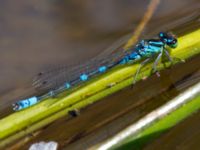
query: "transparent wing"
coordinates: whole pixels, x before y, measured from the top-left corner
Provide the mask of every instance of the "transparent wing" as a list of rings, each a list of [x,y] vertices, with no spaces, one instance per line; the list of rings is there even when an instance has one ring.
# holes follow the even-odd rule
[[[91,72],[96,72],[100,66],[111,66],[121,59],[125,54],[123,51],[118,51],[118,52],[108,55],[103,58],[97,57],[99,58],[93,59],[91,60],[81,64],[76,65],[72,67],[72,66],[66,67],[68,66],[63,66],[56,69],[51,70],[44,72],[39,73],[33,80],[33,81],[32,85],[38,90],[42,91],[46,91],[53,90],[59,87],[65,83],[65,82],[69,82],[78,81],[80,77],[80,75],[84,73],[87,74],[91,74]]]
[[[108,56],[113,55],[113,53],[115,53],[119,51],[120,51],[120,53],[124,51],[122,47],[122,46],[127,40],[131,35],[132,34],[128,34],[124,36],[115,42],[109,47],[102,52],[94,58],[92,60],[96,62],[96,60],[98,61],[103,59]],[[73,67],[74,65],[73,66],[69,66],[63,65],[64,66],[57,67],[53,69],[43,72],[41,72],[37,75],[37,79],[40,75],[40,77],[44,76],[44,74],[48,73],[49,78],[50,77],[53,76],[59,72],[62,72],[68,70],[68,69]],[[75,67],[79,68],[78,65]]]
[[[112,54],[112,53],[116,53],[118,51],[124,51],[124,49],[122,47],[127,41],[131,36],[133,34],[128,33],[130,34],[127,34],[122,37],[115,42],[101,53],[96,57],[98,58],[102,58]]]

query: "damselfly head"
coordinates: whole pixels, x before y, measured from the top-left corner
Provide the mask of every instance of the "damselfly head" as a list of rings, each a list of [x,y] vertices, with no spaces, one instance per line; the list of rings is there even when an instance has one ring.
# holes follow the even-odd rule
[[[178,44],[177,39],[178,38],[174,37],[176,36],[171,33],[161,32],[159,34],[159,38],[166,44],[170,47],[172,48],[176,48],[177,46],[177,42]]]

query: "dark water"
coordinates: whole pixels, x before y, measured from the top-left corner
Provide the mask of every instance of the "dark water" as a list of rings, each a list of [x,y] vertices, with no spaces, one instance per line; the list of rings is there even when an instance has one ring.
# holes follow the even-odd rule
[[[38,1],[40,0],[21,0],[17,1],[5,0],[0,0],[0,67],[1,71],[0,80],[0,117],[5,116],[13,111],[11,109],[11,104],[20,98],[28,95],[34,93],[34,89],[31,86],[32,79],[38,72],[52,68],[64,64],[71,64],[86,60],[95,56],[119,38],[133,30],[140,20],[148,4],[148,1],[126,0],[112,0],[108,1],[88,0],[83,1],[79,0],[72,1],[50,0]],[[199,27],[199,18],[200,4],[199,0],[162,0],[151,21],[146,28],[142,36],[151,36],[157,32],[163,30],[172,30],[179,35]]]

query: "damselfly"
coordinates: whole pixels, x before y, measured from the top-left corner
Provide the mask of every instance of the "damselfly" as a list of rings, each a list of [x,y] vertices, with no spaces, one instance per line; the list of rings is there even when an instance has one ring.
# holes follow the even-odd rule
[[[110,69],[114,67],[119,65],[133,63],[142,61],[134,77],[134,83],[142,67],[156,56],[153,66],[153,72],[157,71],[156,70],[156,66],[164,53],[171,62],[173,61],[168,52],[167,47],[174,48],[177,46],[177,40],[173,34],[164,32],[160,32],[157,38],[151,39],[142,40],[135,46],[130,47],[128,50],[123,50],[112,53],[105,55],[101,55],[83,64],[70,68],[61,68],[54,72],[39,73],[37,77],[35,78],[33,83],[34,87],[40,90],[45,90],[50,92],[40,96],[35,96],[16,102],[13,106],[15,111],[21,110],[31,106],[42,100],[47,98],[52,97],[81,83],[87,81],[93,77],[97,75],[102,74],[106,72]]]

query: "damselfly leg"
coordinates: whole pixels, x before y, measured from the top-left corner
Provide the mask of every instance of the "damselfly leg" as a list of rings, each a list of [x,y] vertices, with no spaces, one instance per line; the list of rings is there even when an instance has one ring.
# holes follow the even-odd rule
[[[163,51],[161,51],[158,55],[153,64],[152,69],[152,73],[158,72],[157,71],[157,67],[159,61],[160,61],[162,54],[163,56]]]
[[[136,80],[140,71],[141,71],[141,68],[147,64],[151,59],[152,58],[148,58],[146,59],[142,62],[141,63],[136,72],[134,76],[133,83],[132,85],[136,83]]]
[[[175,57],[171,57],[169,53],[166,49],[164,49],[165,55],[166,55],[168,59],[171,63],[172,64],[175,62],[173,61],[183,62],[184,64],[185,60]]]

